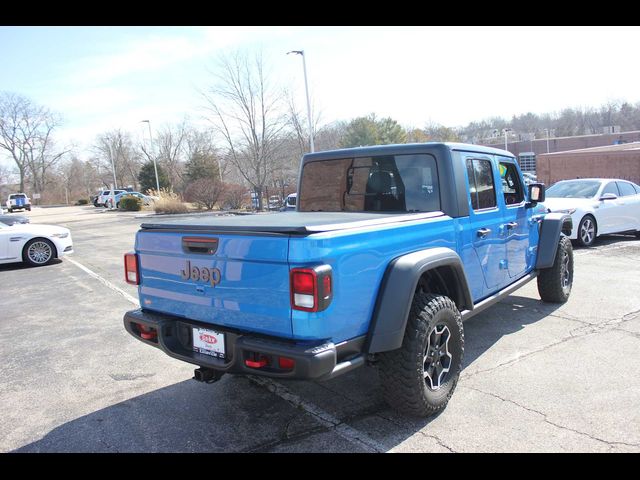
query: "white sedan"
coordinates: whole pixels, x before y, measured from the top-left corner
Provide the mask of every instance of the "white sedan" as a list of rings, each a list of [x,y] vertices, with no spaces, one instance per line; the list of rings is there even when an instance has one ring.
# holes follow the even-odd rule
[[[640,186],[628,181],[617,179],[576,179],[557,182],[546,191],[546,199],[543,204],[549,211],[567,213],[571,215],[573,222],[573,227],[570,238],[577,241],[582,246],[591,246],[597,236],[604,234],[628,232],[633,233],[640,237]]]
[[[54,259],[73,252],[72,236],[69,229],[59,226],[35,224],[15,224],[10,227],[0,222],[0,264],[18,262],[24,262],[32,266],[36,266],[48,264]]]

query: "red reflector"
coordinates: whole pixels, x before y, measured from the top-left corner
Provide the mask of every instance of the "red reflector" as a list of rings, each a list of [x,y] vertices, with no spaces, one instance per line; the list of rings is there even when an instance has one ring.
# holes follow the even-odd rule
[[[126,282],[130,284],[137,285],[139,284],[138,261],[137,254],[128,253],[124,255],[125,277]]]
[[[247,359],[245,361],[245,365],[251,368],[260,368],[264,367],[268,365],[268,361],[266,357],[261,357],[257,360],[253,360]]]
[[[147,340],[153,340],[157,339],[157,331],[155,328],[146,326],[141,324],[136,324],[140,332],[140,337]]]
[[[279,357],[279,367],[282,369],[293,369],[295,366],[295,360],[285,357]]]
[[[331,287],[332,289],[331,282],[331,276],[327,275],[323,277],[323,293],[325,299],[331,295]]]
[[[309,271],[299,271],[293,270],[293,292],[301,294],[313,295],[314,293],[315,275]]]

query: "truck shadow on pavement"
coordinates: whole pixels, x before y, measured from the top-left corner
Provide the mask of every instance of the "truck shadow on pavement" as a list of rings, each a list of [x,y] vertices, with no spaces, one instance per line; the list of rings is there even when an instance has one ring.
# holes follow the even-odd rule
[[[334,427],[326,422],[318,422],[301,404],[312,405],[336,420],[367,435],[377,446],[373,451],[390,450],[420,432],[429,437],[429,423],[439,420],[446,422],[447,408],[440,415],[426,419],[404,416],[390,409],[383,400],[375,368],[363,368],[326,382],[283,381],[279,383],[300,402],[287,402],[246,377],[227,376],[212,386],[188,380],[128,399],[57,426],[39,440],[19,448],[14,452],[245,452],[302,451],[325,452],[368,451],[337,434]],[[519,331],[553,313],[559,306],[531,298],[512,295],[465,323],[465,368],[477,360],[503,337]],[[122,390],[117,396],[128,395],[122,382],[134,382],[139,389],[142,382],[152,382],[153,375],[115,375],[95,380],[105,383],[105,388]],[[441,448],[432,443],[423,445],[425,450]],[[465,393],[459,389],[453,397],[452,402]]]

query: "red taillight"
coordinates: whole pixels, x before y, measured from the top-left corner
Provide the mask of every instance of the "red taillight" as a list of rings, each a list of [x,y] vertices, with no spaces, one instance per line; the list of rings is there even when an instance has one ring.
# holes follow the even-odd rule
[[[284,357],[279,357],[279,366],[281,369],[290,370],[294,368],[295,366],[295,360],[290,358]]]
[[[313,312],[317,311],[318,302],[317,299],[317,276],[315,271],[311,269],[292,269],[290,274],[291,278],[291,304],[294,309]]]
[[[125,277],[126,282],[130,284],[137,285],[139,284],[138,259],[137,254],[133,253],[128,253],[124,255]]]
[[[332,296],[332,271],[330,265],[323,265],[312,268],[295,268],[290,270],[291,307],[296,310],[312,312],[317,312],[326,309],[331,302]]]

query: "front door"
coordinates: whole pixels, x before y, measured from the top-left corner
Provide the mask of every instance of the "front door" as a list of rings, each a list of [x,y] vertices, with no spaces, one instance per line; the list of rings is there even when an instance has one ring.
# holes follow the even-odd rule
[[[507,268],[510,278],[517,278],[525,272],[529,258],[530,229],[534,227],[530,225],[525,204],[524,187],[515,161],[506,157],[498,157],[501,181],[502,199],[504,203],[504,220],[501,229],[505,239],[506,246]]]
[[[478,259],[484,277],[485,285],[482,296],[485,297],[498,290],[505,280],[506,274],[505,265],[506,261],[504,240],[501,236],[500,228],[503,223],[502,213],[498,206],[496,191],[495,172],[492,157],[483,155],[475,155],[465,157],[470,196],[470,203],[469,226],[473,248]]]

